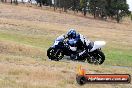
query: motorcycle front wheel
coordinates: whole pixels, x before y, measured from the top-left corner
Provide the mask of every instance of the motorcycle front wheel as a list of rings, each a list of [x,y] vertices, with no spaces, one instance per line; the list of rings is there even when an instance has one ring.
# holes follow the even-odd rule
[[[100,65],[104,62],[105,58],[105,57],[104,53],[100,50],[96,50],[94,51],[89,54],[90,56],[87,60],[87,62],[91,64]]]
[[[61,51],[60,49],[56,49],[52,47],[50,47],[47,51],[47,55],[49,59],[56,61],[57,61],[61,60],[64,56]]]

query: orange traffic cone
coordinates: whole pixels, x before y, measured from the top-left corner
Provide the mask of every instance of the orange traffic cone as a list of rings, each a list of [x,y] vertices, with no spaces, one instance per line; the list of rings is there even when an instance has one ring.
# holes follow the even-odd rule
[[[83,75],[83,77],[86,73],[86,70],[81,68],[83,67],[80,65],[78,69],[78,73],[79,75]]]

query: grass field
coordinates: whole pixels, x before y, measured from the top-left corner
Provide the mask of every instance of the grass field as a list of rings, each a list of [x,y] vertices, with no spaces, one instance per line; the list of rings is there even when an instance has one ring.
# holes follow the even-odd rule
[[[77,71],[78,65],[82,65],[86,69],[88,73],[123,73],[132,74],[132,23],[128,20],[122,23],[118,24],[114,22],[96,20],[92,18],[87,18],[66,14],[54,12],[46,10],[36,9],[20,6],[15,6],[0,4],[0,70],[0,88],[68,88],[66,87],[75,88],[91,88],[89,87],[96,88],[100,88],[104,87],[111,88],[132,88],[132,84],[89,84],[82,86],[78,85],[75,80],[75,76]],[[91,40],[95,41],[96,40],[105,40],[107,43],[103,50],[106,56],[105,62],[100,66],[96,66],[85,63],[76,62],[68,61],[61,61],[59,62],[49,61],[46,55],[46,51],[52,44],[54,39],[58,36],[62,34],[67,32],[68,28],[76,28],[78,32],[84,35]]]

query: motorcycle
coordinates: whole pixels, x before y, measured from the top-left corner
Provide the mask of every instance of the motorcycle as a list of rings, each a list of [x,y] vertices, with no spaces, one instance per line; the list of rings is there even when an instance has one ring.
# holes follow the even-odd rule
[[[53,45],[54,46],[52,46],[47,50],[47,54],[48,58],[55,61],[59,61],[59,60],[63,59],[64,56],[74,56],[81,51],[83,50],[78,50],[76,45],[77,43],[78,42],[73,39],[69,40],[64,40],[63,38],[59,38],[57,39],[56,39]],[[101,49],[106,43],[104,42],[106,41],[97,41],[93,42],[91,41],[89,45],[91,49],[90,50],[89,52],[86,52],[85,56],[82,57],[84,58],[79,58],[75,59],[78,61],[82,61],[84,62],[86,61],[91,64],[100,65],[104,62],[105,58],[105,56]],[[73,60],[72,57],[71,60]]]

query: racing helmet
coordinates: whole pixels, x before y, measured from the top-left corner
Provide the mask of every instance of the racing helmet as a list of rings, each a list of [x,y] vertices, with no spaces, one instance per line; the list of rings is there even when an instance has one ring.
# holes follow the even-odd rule
[[[75,29],[69,29],[69,32],[68,30],[67,35],[69,39],[73,39],[76,38],[76,34],[77,34]]]

